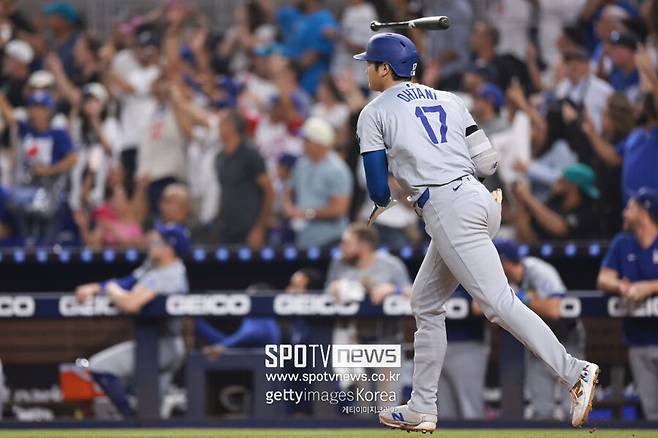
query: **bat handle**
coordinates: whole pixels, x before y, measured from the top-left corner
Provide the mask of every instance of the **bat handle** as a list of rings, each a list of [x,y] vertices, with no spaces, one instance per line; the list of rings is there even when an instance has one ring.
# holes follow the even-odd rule
[[[370,29],[373,31],[377,31],[377,30],[381,29],[382,25],[383,24],[377,21],[371,21],[370,25]]]

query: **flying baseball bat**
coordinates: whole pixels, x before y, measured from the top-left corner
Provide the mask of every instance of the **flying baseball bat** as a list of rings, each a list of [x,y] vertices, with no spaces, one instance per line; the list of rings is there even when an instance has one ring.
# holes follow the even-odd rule
[[[404,29],[405,28],[416,28],[430,30],[447,30],[450,26],[450,19],[446,16],[433,16],[429,17],[423,17],[407,21],[382,23],[377,21],[371,21],[370,26],[371,30],[376,31],[382,28]]]

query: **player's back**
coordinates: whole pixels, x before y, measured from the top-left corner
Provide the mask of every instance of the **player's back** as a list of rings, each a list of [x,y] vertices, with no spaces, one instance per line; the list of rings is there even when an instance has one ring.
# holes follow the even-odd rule
[[[362,153],[386,148],[390,171],[407,191],[414,196],[420,194],[420,187],[443,184],[468,174],[474,174],[475,170],[474,165],[470,157],[465,137],[467,126],[476,125],[461,99],[452,93],[432,89],[424,85],[404,82],[389,88],[364,108],[360,116],[357,129]]]

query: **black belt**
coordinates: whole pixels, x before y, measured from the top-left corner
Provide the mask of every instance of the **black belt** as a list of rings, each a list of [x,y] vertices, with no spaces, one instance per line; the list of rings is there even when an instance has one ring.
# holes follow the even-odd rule
[[[429,198],[429,187],[440,187],[448,185],[454,182],[459,181],[466,177],[471,175],[463,175],[452,180],[446,183],[440,184],[432,184],[428,185],[426,189],[418,199],[415,204],[421,209],[422,209]]]

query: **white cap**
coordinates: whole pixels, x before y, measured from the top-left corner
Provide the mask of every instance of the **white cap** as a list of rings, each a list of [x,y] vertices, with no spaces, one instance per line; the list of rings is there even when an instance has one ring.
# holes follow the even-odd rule
[[[82,92],[86,95],[90,95],[94,97],[99,100],[103,104],[107,103],[108,97],[108,93],[105,87],[99,83],[95,82],[87,84],[84,88]]]
[[[333,147],[335,136],[334,130],[330,124],[324,120],[316,117],[311,117],[305,121],[302,127],[302,136],[309,141],[328,147]]]
[[[6,44],[5,49],[5,53],[20,62],[24,64],[29,64],[33,61],[34,53],[32,48],[27,42],[20,40],[12,40]]]
[[[34,88],[47,88],[55,86],[55,79],[53,75],[50,71],[44,70],[39,70],[32,73],[29,78],[27,85]]]

